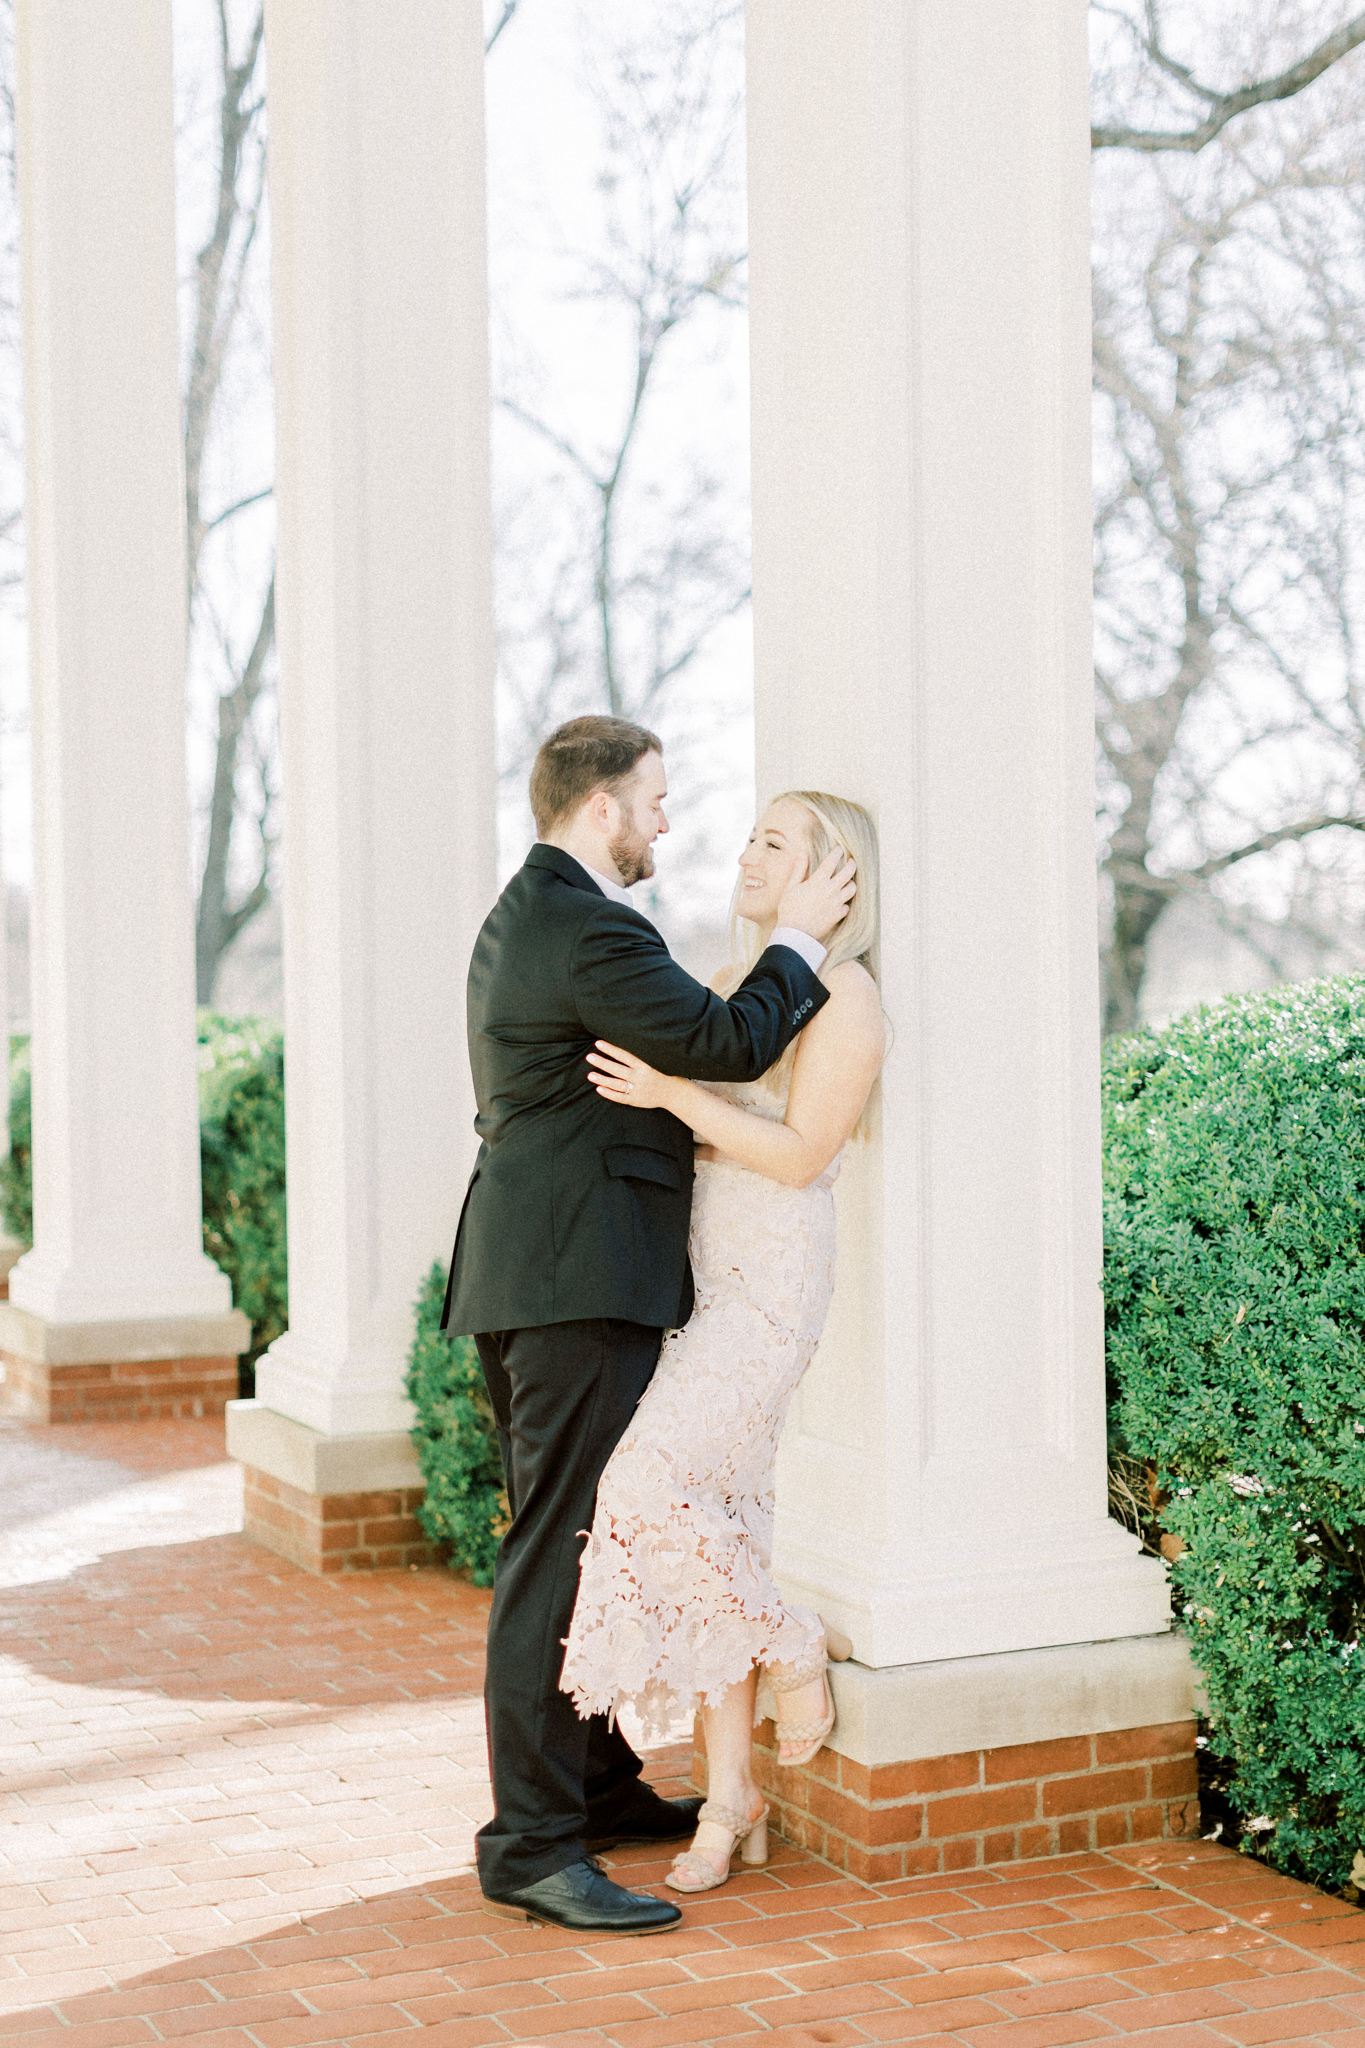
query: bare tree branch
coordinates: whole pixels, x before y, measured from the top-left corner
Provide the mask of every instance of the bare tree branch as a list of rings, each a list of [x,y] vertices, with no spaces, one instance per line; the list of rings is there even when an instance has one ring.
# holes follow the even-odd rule
[[[242,282],[260,214],[263,191],[263,158],[252,192],[244,199],[241,187],[244,153],[261,111],[261,100],[251,98],[251,87],[264,39],[264,8],[258,7],[240,62],[233,62],[227,0],[217,0],[221,78],[217,199],[211,233],[196,257],[193,332],[184,408],[188,604],[192,615],[198,580],[199,560],[206,531],[200,508],[204,459],[225,361],[240,305]]]
[[[593,466],[576,446],[566,437],[557,432],[538,416],[508,396],[502,394],[495,401],[499,408],[550,444],[573,465],[593,488],[600,491],[604,486],[604,481]]]
[[[1358,14],[1326,38],[1298,62],[1279,74],[1226,92],[1199,84],[1188,68],[1176,62],[1161,48],[1154,9],[1148,1],[1149,32],[1142,45],[1148,58],[1167,75],[1207,105],[1204,118],[1188,130],[1147,130],[1124,125],[1094,126],[1091,131],[1092,149],[1123,148],[1149,152],[1172,151],[1199,152],[1213,140],[1239,115],[1258,106],[1292,98],[1365,41],[1365,11]]]
[[[590,253],[564,251],[577,274],[564,300],[600,308],[603,336],[616,332],[624,345],[614,413],[562,424],[547,398],[500,393],[499,411],[531,433],[570,472],[547,478],[546,500],[559,512],[558,559],[537,569],[544,589],[542,616],[515,649],[503,620],[504,680],[521,701],[525,739],[512,750],[517,767],[545,725],[591,703],[582,685],[592,675],[596,704],[617,715],[652,716],[719,626],[746,602],[749,571],[706,517],[714,487],[700,481],[688,497],[649,465],[651,405],[661,366],[702,307],[743,305],[741,220],[733,199],[740,182],[738,68],[718,74],[721,50],[733,64],[742,15],[736,7],[696,0],[611,48],[592,70],[589,84],[607,139],[598,187],[604,196],[604,233]]]
[[[264,9],[258,2],[240,57],[234,58],[227,0],[216,0],[219,71],[216,197],[212,225],[195,263],[192,334],[184,404],[187,607],[192,626],[206,607],[203,581],[205,544],[210,534],[273,494],[270,483],[244,495],[208,518],[201,509],[204,475],[221,398],[224,373],[238,325],[264,199],[263,97],[256,83],[264,36]],[[268,847],[263,837],[259,877],[239,904],[229,904],[229,875],[234,823],[239,814],[237,775],[241,740],[262,691],[274,639],[274,577],[270,573],[251,646],[240,666],[226,634],[219,632],[219,653],[233,681],[219,699],[215,762],[196,915],[196,987],[199,1002],[210,1002],[222,952],[269,897]]]
[[[1110,872],[1118,879],[1172,897],[1209,881],[1243,861],[1287,843],[1298,842],[1314,834],[1335,827],[1365,832],[1365,816],[1328,814],[1303,819],[1266,832],[1249,842],[1172,876],[1156,875],[1146,868],[1135,868],[1120,862],[1111,863]]]
[[[503,0],[502,12],[495,26],[487,37],[485,45],[485,55],[489,54],[518,11],[519,0]]]
[[[275,641],[275,581],[272,575],[250,652],[237,686],[219,696],[218,730],[208,836],[196,917],[196,977],[198,1002],[209,1003],[219,960],[229,944],[269,898],[268,847],[263,843],[259,877],[244,899],[235,908],[228,905],[228,872],[233,828],[238,809],[236,778],[239,745],[263,687],[267,662]]]
[[[234,502],[203,523],[203,531],[205,535],[221,526],[241,512],[273,496],[273,484],[264,487]]]
[[[1335,925],[1339,959],[1360,951],[1350,934],[1365,885],[1365,862],[1347,848],[1365,828],[1365,711],[1353,614],[1361,602],[1360,550],[1365,537],[1365,311],[1345,255],[1360,232],[1359,166],[1365,130],[1336,109],[1296,124],[1290,145],[1242,150],[1226,139],[1196,180],[1157,160],[1140,173],[1149,211],[1136,238],[1130,209],[1105,217],[1103,184],[1097,216],[1094,365],[1097,398],[1096,681],[1102,867],[1111,892],[1111,925],[1105,950],[1106,1029],[1127,1032],[1139,1023],[1150,935],[1173,902],[1198,900],[1260,955],[1302,959],[1302,944],[1328,958],[1322,932]],[[1273,884],[1256,861],[1283,849]],[[1153,10],[1147,39],[1163,58]]]

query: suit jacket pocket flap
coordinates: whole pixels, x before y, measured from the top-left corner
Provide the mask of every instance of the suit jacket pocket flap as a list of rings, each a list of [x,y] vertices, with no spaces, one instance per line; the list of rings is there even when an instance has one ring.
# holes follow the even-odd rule
[[[616,1145],[604,1148],[604,1161],[608,1174],[614,1177],[643,1179],[677,1190],[682,1186],[678,1162],[671,1156],[645,1147],[624,1145]]]

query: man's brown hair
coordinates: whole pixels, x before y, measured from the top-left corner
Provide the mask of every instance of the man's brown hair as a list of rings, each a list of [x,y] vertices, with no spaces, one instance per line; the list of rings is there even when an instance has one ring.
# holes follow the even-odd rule
[[[538,751],[530,778],[529,795],[538,833],[542,838],[599,789],[615,796],[645,754],[652,751],[662,754],[662,743],[655,733],[633,722],[613,716],[586,715],[567,721],[548,737]]]

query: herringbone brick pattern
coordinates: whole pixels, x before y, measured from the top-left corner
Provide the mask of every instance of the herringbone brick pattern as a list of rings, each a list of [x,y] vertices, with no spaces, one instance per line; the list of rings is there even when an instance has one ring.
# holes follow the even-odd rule
[[[730,2048],[831,2048],[887,2042],[1042,2048],[1109,2039],[1192,2048],[1319,2042],[1365,2048],[1365,1915],[1203,1842],[1148,1844],[868,1885],[784,1845],[771,1867],[685,1905],[681,1931],[645,1941],[589,1941],[492,1920],[480,1913],[469,1844],[488,1807],[478,1695],[485,1597],[436,1569],[318,1578],[228,1535],[167,1543],[164,1504],[154,1547],[118,1547],[84,1563],[71,1526],[83,1500],[109,1532],[120,1478],[146,1503],[150,1482],[221,1459],[221,1434],[209,1422],[0,1432],[0,1464],[19,1441],[33,1456],[24,1487],[0,1492],[34,1516],[36,1472],[50,1465],[63,1551],[45,1580],[21,1561],[0,1601],[0,1767],[6,1795],[0,1837],[0,2042],[20,2048],[139,2048],[188,2039],[202,2048],[393,2048],[420,2029],[429,2048]],[[635,1882],[658,1885],[667,1859],[639,1849],[606,1859]],[[659,1782],[687,1766],[682,1746],[652,1760]]]

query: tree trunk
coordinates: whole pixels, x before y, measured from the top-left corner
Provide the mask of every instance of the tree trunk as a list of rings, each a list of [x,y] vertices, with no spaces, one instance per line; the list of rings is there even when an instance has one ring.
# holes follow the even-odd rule
[[[272,576],[254,643],[240,683],[219,698],[217,745],[208,837],[196,915],[196,1000],[202,1007],[211,1004],[219,962],[227,947],[268,899],[268,849],[263,842],[258,881],[236,907],[228,908],[228,879],[232,832],[236,809],[236,772],[240,739],[261,690],[266,661],[275,641],[274,581]]]
[[[1168,893],[1127,883],[1115,884],[1112,936],[1104,957],[1105,1006],[1103,1028],[1105,1037],[1129,1035],[1141,1027],[1139,1004],[1146,968],[1147,940],[1170,899]]]

